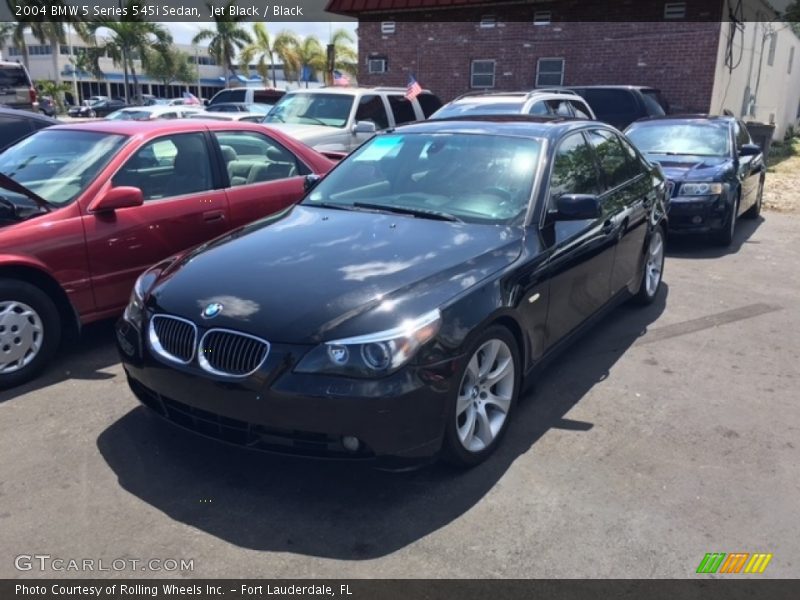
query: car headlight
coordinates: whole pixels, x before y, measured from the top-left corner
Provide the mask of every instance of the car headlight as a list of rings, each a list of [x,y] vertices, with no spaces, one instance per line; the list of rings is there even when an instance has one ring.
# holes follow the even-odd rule
[[[680,196],[696,196],[717,195],[721,194],[723,190],[723,186],[721,183],[703,182],[694,182],[690,183],[682,183],[679,193]]]
[[[151,271],[147,271],[138,277],[133,287],[128,303],[123,314],[124,319],[136,327],[140,329],[142,326],[144,318],[144,297],[154,282],[157,276],[155,272]]]
[[[441,322],[441,312],[437,309],[417,318],[406,321],[396,328],[370,334],[326,342],[311,350],[298,364],[295,371],[302,373],[322,373],[363,377],[373,377],[385,375],[396,370],[408,362],[421,346],[433,338],[438,332]]]

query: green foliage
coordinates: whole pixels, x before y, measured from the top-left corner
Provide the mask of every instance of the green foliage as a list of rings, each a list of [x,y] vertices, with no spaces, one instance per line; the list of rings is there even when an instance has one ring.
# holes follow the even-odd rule
[[[209,53],[217,62],[225,67],[227,73],[234,73],[234,59],[237,53],[253,41],[249,33],[240,23],[246,20],[247,16],[230,17],[219,15],[214,16],[215,25],[213,29],[209,28],[204,29],[194,36],[192,43],[198,44],[207,40]],[[223,12],[230,14],[229,7],[237,4],[237,0],[229,0]],[[208,3],[209,11],[213,5]]]
[[[40,80],[35,82],[35,86],[43,96],[47,96],[52,97],[59,113],[64,112],[65,108],[63,100],[63,94],[66,92],[72,92],[72,85],[66,82],[58,82],[50,80]]]
[[[196,83],[198,76],[197,67],[190,62],[190,55],[175,48],[170,47],[165,53],[151,50],[146,51],[147,57],[145,71],[147,75],[161,82],[166,86],[173,82],[184,83]]]

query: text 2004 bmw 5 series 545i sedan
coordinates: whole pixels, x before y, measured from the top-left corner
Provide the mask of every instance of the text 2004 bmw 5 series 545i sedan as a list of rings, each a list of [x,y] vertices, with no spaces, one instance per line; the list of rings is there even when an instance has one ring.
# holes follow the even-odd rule
[[[664,258],[664,179],[618,131],[593,121],[542,121],[510,117],[464,121],[437,121],[406,126],[378,136],[355,151],[313,187],[301,204],[153,267],[139,278],[116,334],[131,389],[143,403],[175,423],[215,438],[253,447],[311,455],[384,459],[390,464],[440,455],[462,466],[476,465],[494,451],[510,422],[524,378],[602,308],[631,296],[647,304],[658,294]]]

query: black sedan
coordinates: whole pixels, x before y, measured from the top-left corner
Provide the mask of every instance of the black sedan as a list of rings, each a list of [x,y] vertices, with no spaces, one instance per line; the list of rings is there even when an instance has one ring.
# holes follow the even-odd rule
[[[732,116],[688,116],[655,118],[637,121],[626,130],[626,134],[650,160],[659,164],[669,180],[672,194],[669,210],[669,226],[672,231],[709,234],[716,244],[727,246],[732,242],[738,216],[756,219],[760,215],[766,171],[765,161],[760,147],[752,142],[745,124]]]
[[[69,108],[68,115],[72,117],[86,117],[90,118],[101,117],[105,117],[118,110],[127,106],[126,102],[122,99],[118,98],[112,98],[108,99],[101,99],[87,106],[78,106]]]
[[[58,120],[26,110],[21,110],[0,106],[0,152],[35,132],[44,128],[59,124]]]
[[[496,447],[508,425],[523,383],[602,309],[629,298],[648,304],[658,295],[663,265],[665,179],[618,131],[594,121],[550,121],[505,117],[465,121],[431,121],[397,128],[362,145],[319,182],[307,179],[310,191],[300,204],[155,266],[140,276],[117,330],[118,345],[131,389],[144,405],[177,424],[215,438],[255,448],[301,454],[387,461],[394,466],[439,455],[461,466],[481,463]]]

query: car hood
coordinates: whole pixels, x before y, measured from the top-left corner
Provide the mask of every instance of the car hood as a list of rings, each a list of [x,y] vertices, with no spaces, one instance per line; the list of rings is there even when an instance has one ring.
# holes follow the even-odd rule
[[[660,165],[665,175],[669,180],[677,182],[684,181],[717,181],[723,176],[726,170],[732,168],[732,161],[728,158],[684,155],[680,156],[670,155],[650,154],[646,157],[651,161]]]
[[[188,318],[205,327],[211,326],[243,330],[273,342],[307,344],[393,328],[403,321],[438,307],[512,262],[521,254],[522,228],[434,221],[406,216],[296,206],[277,217],[271,217],[249,225],[178,258],[156,281],[146,302],[151,309]],[[201,311],[215,301],[224,305],[220,314],[212,320],[202,320]]]
[[[307,144],[323,141],[330,136],[336,137],[346,132],[345,128],[339,128],[319,125],[274,123],[264,123],[267,125]]]

